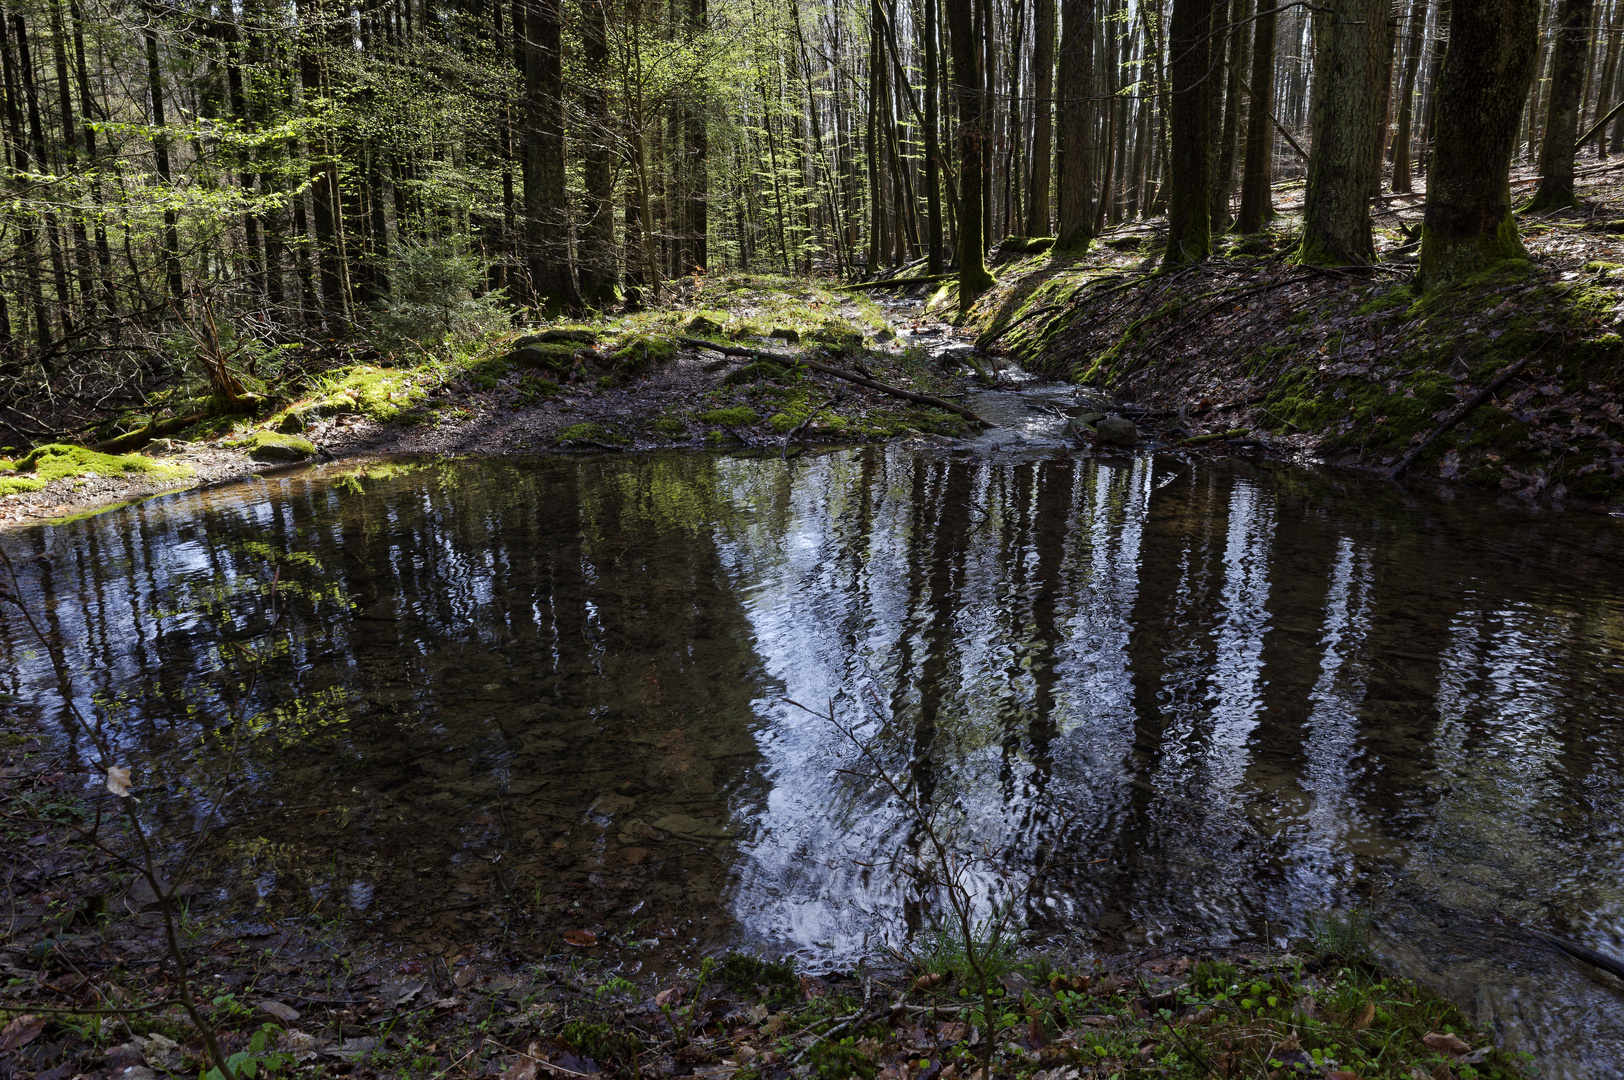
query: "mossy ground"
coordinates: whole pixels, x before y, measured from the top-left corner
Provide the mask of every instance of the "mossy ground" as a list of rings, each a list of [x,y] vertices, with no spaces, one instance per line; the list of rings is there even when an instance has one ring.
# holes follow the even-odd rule
[[[59,444],[48,444],[36,448],[14,462],[0,460],[0,467],[10,471],[0,475],[0,495],[40,490],[53,480],[92,477],[121,477],[131,473],[142,474],[145,478],[183,481],[192,475],[191,470],[182,464],[158,461],[141,455],[109,455],[78,446]]]
[[[1523,223],[1530,261],[1503,262],[1445,289],[1418,295],[1403,256],[1373,272],[1351,273],[1289,264],[1292,237],[1288,218],[1260,245],[1255,237],[1229,238],[1208,265],[1164,274],[1108,240],[1081,259],[1050,255],[1016,264],[973,312],[984,347],[1009,350],[1029,367],[1106,389],[1166,417],[1182,412],[1193,435],[1239,427],[1284,453],[1313,455],[1343,464],[1390,469],[1508,366],[1526,360],[1518,376],[1425,447],[1411,471],[1526,495],[1570,496],[1609,505],[1624,504],[1624,348],[1618,333],[1623,292],[1617,238],[1581,221],[1554,219]],[[1399,250],[1404,239],[1395,229],[1383,237],[1387,250]]]

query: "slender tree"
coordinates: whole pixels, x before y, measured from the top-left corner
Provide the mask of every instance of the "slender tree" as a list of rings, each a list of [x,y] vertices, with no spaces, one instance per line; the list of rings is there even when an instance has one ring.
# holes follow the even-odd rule
[[[1586,64],[1590,51],[1593,0],[1563,0],[1554,34],[1551,84],[1538,162],[1540,180],[1528,210],[1542,211],[1577,205],[1574,185],[1577,127],[1582,108]]]
[[[943,7],[952,56],[953,86],[959,121],[959,208],[957,218],[957,250],[959,266],[960,313],[967,313],[973,303],[992,286],[993,280],[986,267],[986,225],[984,192],[987,186],[987,170],[991,160],[982,61],[985,42],[976,32],[975,0],[944,0]]]
[[[523,0],[523,45],[525,88],[523,146],[523,172],[524,236],[533,303],[547,310],[574,310],[582,306],[568,257],[561,23],[558,0]]]
[[[1049,236],[1051,227],[1050,190],[1052,181],[1051,168],[1053,154],[1052,131],[1056,0],[1036,0],[1034,7],[1034,42],[1031,62],[1034,86],[1032,138],[1030,155],[1025,230],[1028,236]]]

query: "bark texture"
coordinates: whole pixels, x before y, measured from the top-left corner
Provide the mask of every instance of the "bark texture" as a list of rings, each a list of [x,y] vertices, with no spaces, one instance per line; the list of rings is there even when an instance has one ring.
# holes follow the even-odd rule
[[[1051,167],[1053,152],[1052,125],[1054,74],[1055,26],[1055,0],[1036,0],[1034,11],[1035,37],[1032,58],[1035,91],[1026,226],[1026,234],[1033,237],[1050,235],[1050,206]]]
[[[959,203],[957,243],[961,311],[966,311],[994,282],[986,267],[985,174],[989,164],[987,118],[984,102],[981,40],[975,32],[973,0],[945,0],[943,6],[952,57],[952,78],[959,119]]]
[[[583,165],[584,186],[583,223],[579,248],[580,286],[584,301],[595,306],[606,306],[617,301],[618,279],[614,230],[614,172],[609,140],[611,134],[607,86],[608,68],[608,33],[605,0],[581,0],[580,31],[585,80],[581,90],[583,121],[581,136],[586,142]]]
[[[523,44],[526,89],[523,160],[524,241],[534,303],[547,310],[574,310],[581,307],[569,261],[566,207],[566,173],[562,91],[562,63],[560,13],[557,0],[525,0]]]
[[[1386,117],[1391,31],[1385,0],[1335,0],[1326,28],[1323,46],[1318,50],[1314,92],[1313,150],[1310,162],[1304,216],[1304,236],[1297,253],[1298,262],[1326,265],[1365,264],[1375,259],[1368,197],[1373,176],[1378,175],[1383,141],[1379,136]]]
[[[1593,0],[1563,0],[1555,32],[1551,85],[1538,166],[1541,179],[1528,209],[1539,211],[1576,205],[1574,182],[1577,130],[1583,95],[1587,58],[1590,51]]]
[[[1527,258],[1512,215],[1509,173],[1519,120],[1534,70],[1539,12],[1539,0],[1452,0],[1449,45],[1438,80],[1433,152],[1423,224],[1418,283],[1426,291],[1443,287],[1499,263]]]
[[[1169,174],[1167,193],[1168,235],[1163,265],[1175,265],[1205,260],[1210,253],[1210,222],[1209,91],[1210,37],[1207,32],[1212,0],[1173,0],[1169,32],[1169,87],[1168,120]]]
[[[1064,0],[1061,7],[1062,21],[1058,81],[1058,208],[1057,249],[1085,250],[1091,238],[1093,215],[1093,42],[1095,34],[1093,0]]]
[[[1255,95],[1247,112],[1247,131],[1241,203],[1235,228],[1241,234],[1261,232],[1265,221],[1273,216],[1270,195],[1272,176],[1274,134],[1267,104],[1273,100],[1275,56],[1276,13],[1267,0],[1261,0],[1263,8],[1255,18],[1250,86]]]
[[[1394,193],[1407,193],[1412,191],[1411,147],[1415,89],[1419,71],[1427,6],[1427,0],[1413,0],[1410,11],[1406,36],[1407,40],[1404,65],[1402,69],[1397,106],[1398,113],[1391,157],[1393,164],[1391,188]]]

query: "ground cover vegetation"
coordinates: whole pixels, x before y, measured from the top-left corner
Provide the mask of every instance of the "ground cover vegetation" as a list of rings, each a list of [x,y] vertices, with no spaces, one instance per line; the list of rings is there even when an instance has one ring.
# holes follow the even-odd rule
[[[635,383],[686,346],[635,316],[679,309],[740,340],[809,329],[708,316],[692,302],[721,278],[777,274],[759,288],[792,296],[807,277],[878,278],[949,288],[942,312],[973,320],[996,279],[1039,278],[1050,298],[1068,289],[1059,267],[1113,267],[1125,239],[1141,249],[1110,310],[1077,295],[1062,319],[1020,310],[1010,347],[1046,346],[1038,365],[1119,387],[1130,377],[1174,387],[1191,350],[1276,388],[1248,430],[1296,440],[1285,446],[1511,485],[1615,498],[1619,477],[1607,257],[1574,285],[1529,243],[1543,233],[1605,242],[1606,202],[1583,194],[1623,143],[1624,22],[1616,0],[1417,0],[1390,10],[1351,0],[1325,8],[1241,0],[787,0],[649,5],[623,0],[521,0],[516,5],[306,2],[222,7],[8,0],[0,42],[3,146],[11,197],[0,258],[0,454],[73,443],[120,455],[178,435],[193,443],[350,412],[405,425],[478,415],[477,397],[507,378],[518,407],[554,405],[565,382],[608,391]],[[1546,350],[1490,392],[1508,421],[1448,417],[1542,342]],[[1344,357],[1359,336],[1377,342],[1369,371],[1308,374],[1308,351]],[[1270,316],[1311,292],[1348,301],[1310,303],[1290,357]],[[639,445],[594,415],[568,444]],[[1550,425],[1514,416],[1572,417],[1579,449],[1555,448]],[[1258,300],[1237,311],[1205,277],[1210,270]],[[1556,340],[1583,343],[1581,362],[1546,363]],[[859,341],[826,326],[819,347],[848,350]],[[561,322],[587,337],[529,342]],[[696,426],[653,409],[669,434]],[[1094,339],[1131,323],[1119,347]],[[1315,286],[1279,285],[1286,266]],[[1210,323],[1233,341],[1215,354]]]

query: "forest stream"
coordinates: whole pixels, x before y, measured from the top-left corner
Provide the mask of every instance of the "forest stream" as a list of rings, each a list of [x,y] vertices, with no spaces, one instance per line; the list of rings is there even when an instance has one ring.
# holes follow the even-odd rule
[[[907,869],[919,835],[826,712],[911,783],[955,840],[992,852],[973,888],[984,907],[1013,899],[1029,939],[1107,952],[1155,942],[1282,942],[1317,911],[1369,908],[1386,962],[1461,1001],[1552,1077],[1588,1076],[1595,1062],[1624,1060],[1624,987],[1535,941],[1522,923],[1617,953],[1624,944],[1624,571],[1624,520],[1515,506],[1472,492],[1419,493],[1364,476],[1167,455],[1074,456],[1062,428],[1077,388],[1031,384],[970,398],[1001,425],[972,442],[876,446],[811,453],[577,455],[336,464],[157,499],[81,521],[12,533],[12,556],[45,556],[39,599],[85,703],[115,720],[141,795],[179,839],[208,813],[184,795],[229,739],[200,718],[224,715],[217,650],[267,640],[275,566],[279,645],[246,713],[248,788],[204,857],[209,894],[257,917],[340,916],[353,938],[429,950],[502,934],[523,918],[612,937],[632,964],[741,944],[797,954],[814,971],[886,956],[934,918]],[[52,710],[49,665],[13,635],[14,693]]]

